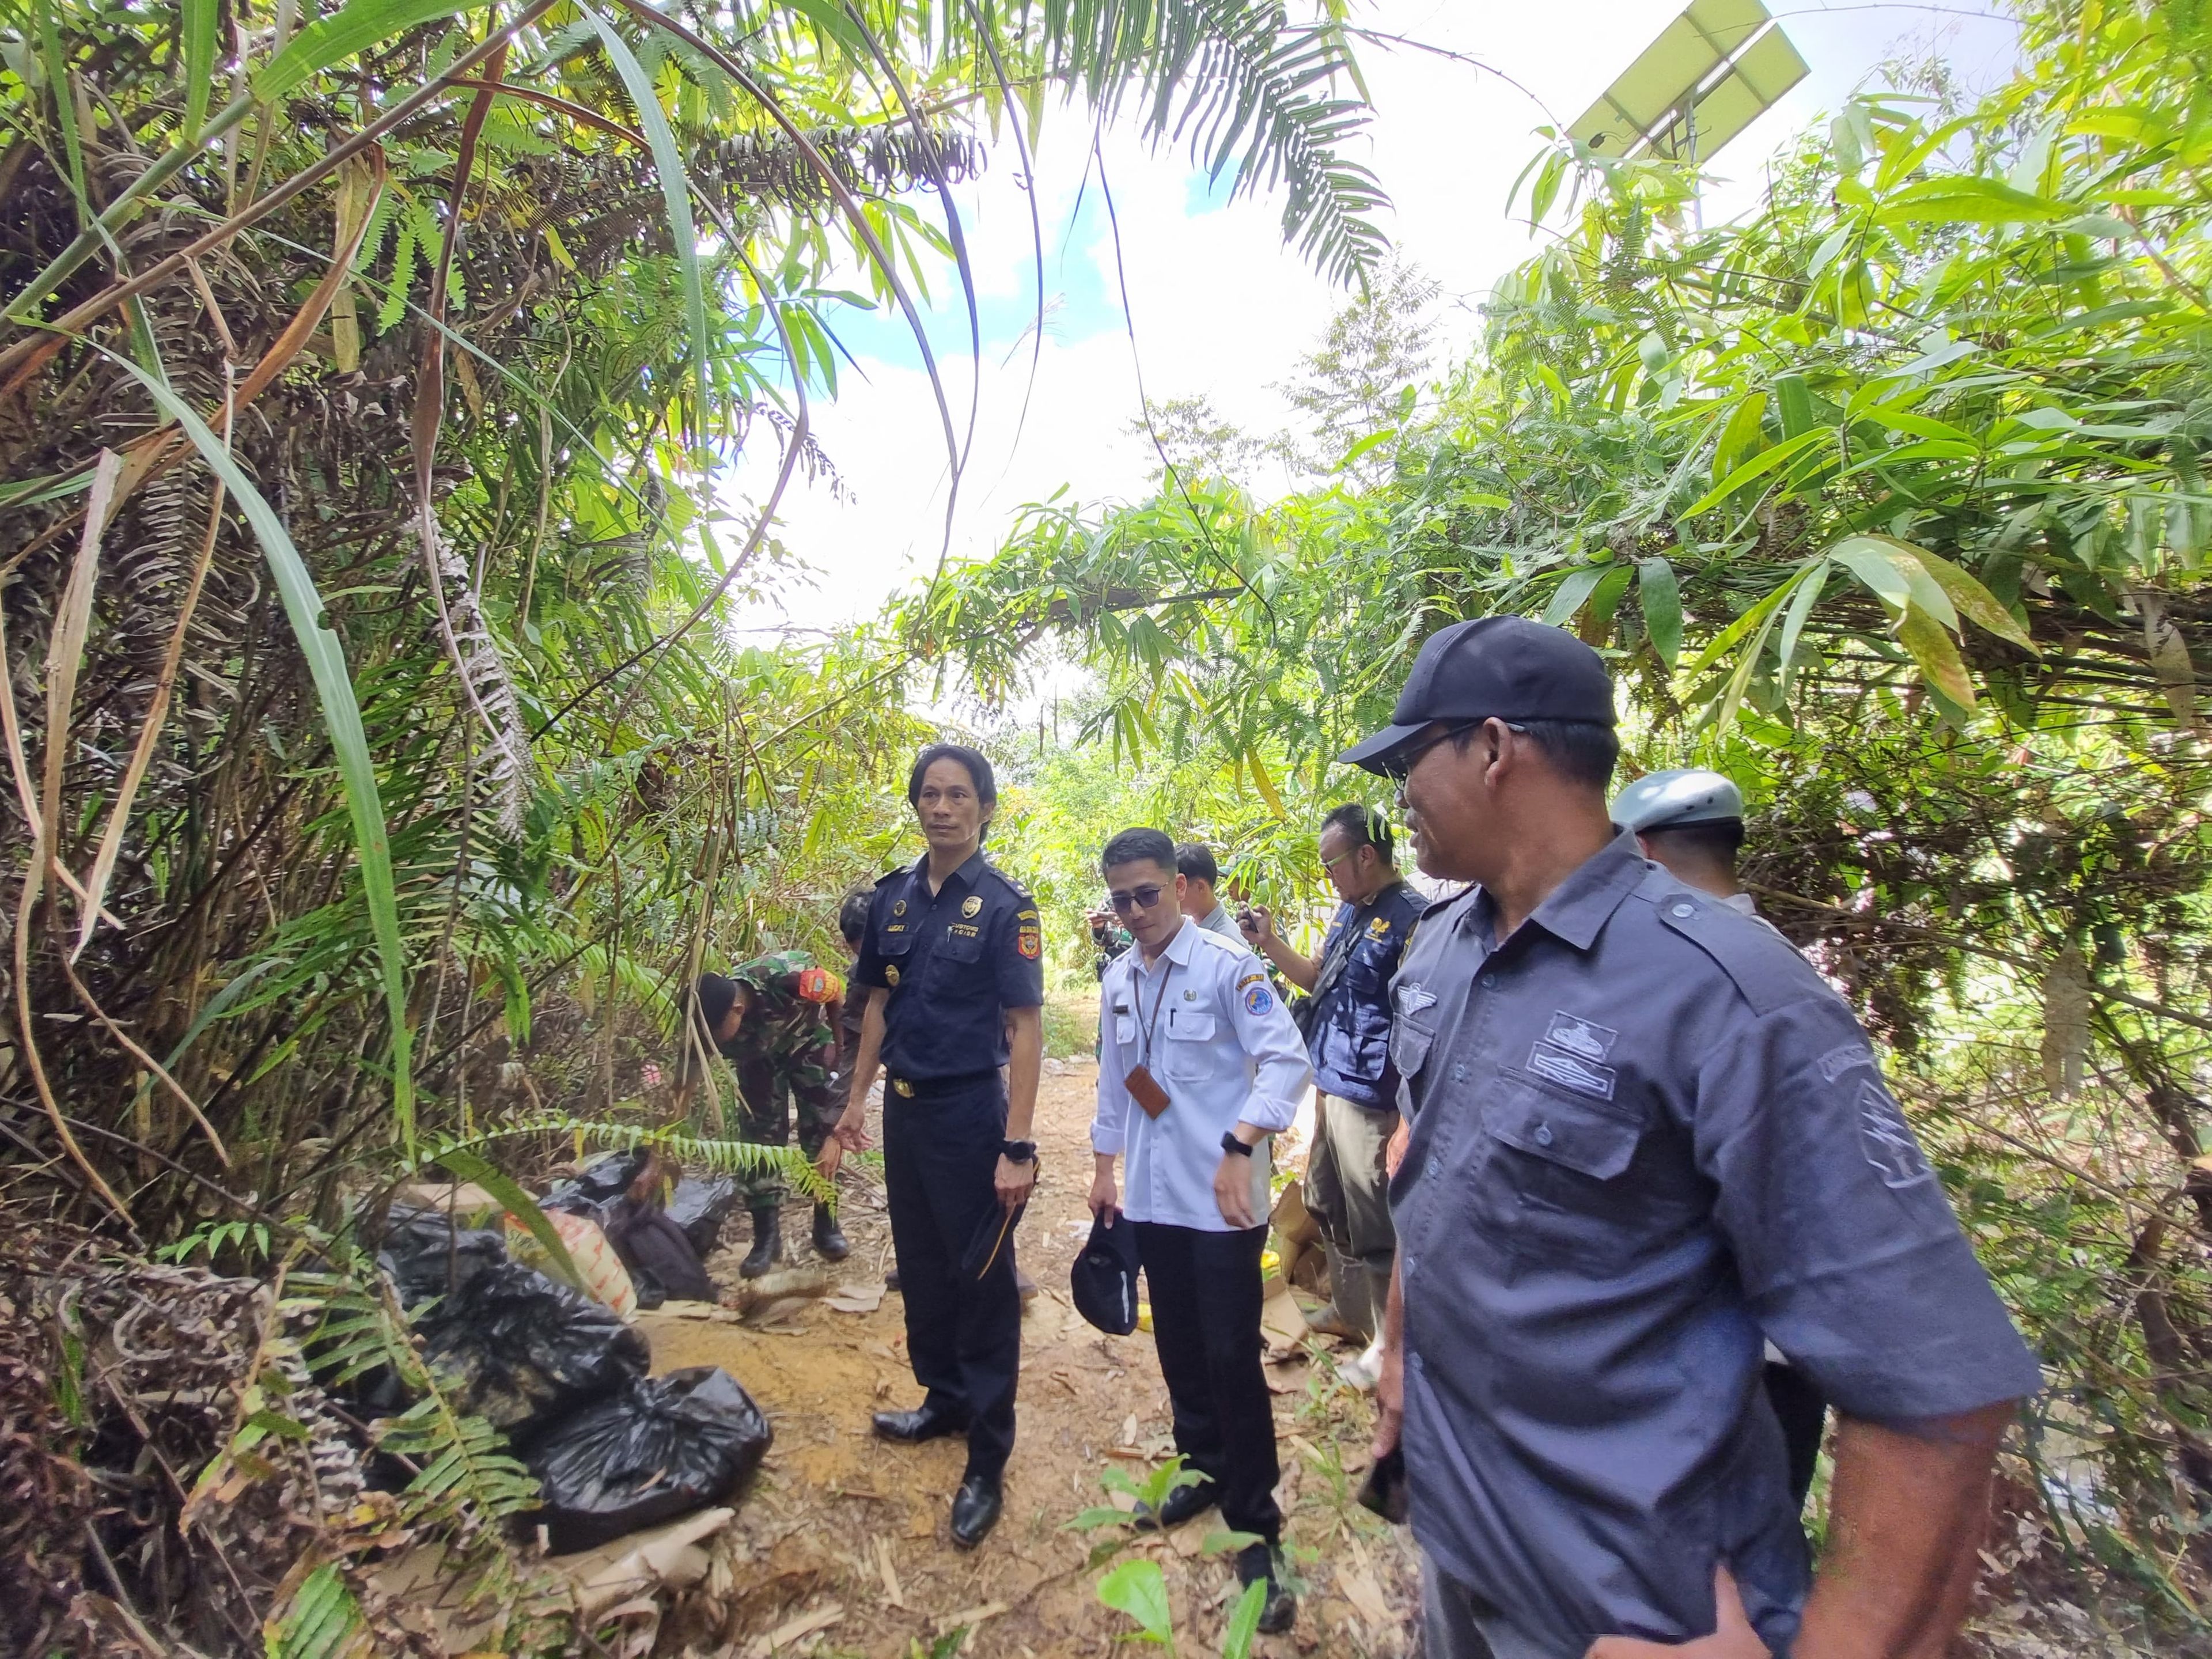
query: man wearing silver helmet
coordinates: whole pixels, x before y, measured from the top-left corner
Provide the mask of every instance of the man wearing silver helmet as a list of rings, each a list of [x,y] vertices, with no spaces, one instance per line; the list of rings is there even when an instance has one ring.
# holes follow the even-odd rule
[[[1721,905],[1757,919],[1756,903],[1740,879],[1736,863],[1745,839],[1743,797],[1736,784],[1719,772],[1699,769],[1675,769],[1649,773],[1628,785],[1614,799],[1610,811],[1613,823],[1635,833],[1641,852],[1685,884],[1713,896]],[[1784,1433],[1790,1489],[1802,1511],[1815,1474],[1826,1413],[1826,1400],[1808,1374],[1767,1342],[1762,1381]]]

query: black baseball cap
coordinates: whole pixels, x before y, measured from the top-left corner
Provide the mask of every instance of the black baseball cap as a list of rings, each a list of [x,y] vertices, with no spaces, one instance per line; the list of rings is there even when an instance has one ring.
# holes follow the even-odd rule
[[[1494,718],[1514,723],[1538,720],[1571,721],[1613,726],[1616,721],[1611,678],[1596,651],[1562,629],[1514,616],[1493,616],[1449,624],[1425,641],[1393,712],[1393,723],[1337,757],[1380,775],[1390,757],[1435,722],[1476,721]]]
[[[1126,1335],[1136,1328],[1139,1310],[1137,1278],[1140,1264],[1133,1225],[1122,1215],[1110,1225],[1096,1218],[1090,1237],[1071,1269],[1071,1296],[1078,1313],[1095,1328],[1113,1335]]]

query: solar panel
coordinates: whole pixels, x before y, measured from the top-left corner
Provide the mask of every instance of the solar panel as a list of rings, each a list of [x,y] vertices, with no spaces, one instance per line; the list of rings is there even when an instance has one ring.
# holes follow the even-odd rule
[[[1707,159],[1806,76],[1808,67],[1759,0],[1694,0],[1570,128],[1570,134],[1601,155],[1631,155],[1648,149],[1671,157],[1692,154],[1685,111],[1696,110],[1695,157]]]

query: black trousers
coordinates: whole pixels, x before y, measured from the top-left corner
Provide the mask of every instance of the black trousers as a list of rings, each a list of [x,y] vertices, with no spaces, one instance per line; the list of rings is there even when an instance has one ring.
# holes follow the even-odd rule
[[[1767,1361],[1763,1367],[1763,1383],[1771,1405],[1781,1425],[1786,1449],[1789,1484],[1799,1510],[1802,1511],[1815,1475],[1818,1455],[1823,1438],[1827,1403],[1813,1381],[1796,1367]]]
[[[1225,1525],[1273,1541],[1279,1536],[1281,1516],[1273,1493],[1279,1474],[1271,1400],[1262,1367],[1262,1255],[1267,1226],[1224,1233],[1142,1221],[1134,1225],[1148,1289],[1158,1357],[1171,1401],[1176,1444],[1190,1467],[1212,1479]]]
[[[1019,1365],[1021,1304],[1014,1276],[1012,1235],[979,1279],[962,1274],[959,1261],[985,1218],[1000,1212],[994,1179],[1006,1128],[1007,1106],[1003,1079],[995,1071],[951,1088],[907,1097],[887,1086],[883,1123],[886,1190],[912,1370],[927,1393],[925,1409],[956,1415],[969,1424],[968,1474],[998,1478],[1010,1456],[1015,1437],[1015,1401]]]

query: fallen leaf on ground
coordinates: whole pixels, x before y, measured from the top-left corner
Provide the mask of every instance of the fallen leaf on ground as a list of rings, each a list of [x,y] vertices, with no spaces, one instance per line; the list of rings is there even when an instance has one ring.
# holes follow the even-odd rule
[[[803,1614],[752,1642],[744,1650],[744,1659],[768,1659],[808,1637],[835,1625],[844,1617],[844,1609],[833,1601],[813,1612]]]
[[[843,1287],[827,1299],[827,1306],[840,1311],[858,1314],[875,1311],[881,1304],[886,1291],[880,1284],[871,1285],[854,1285]]]
[[[1364,1565],[1337,1573],[1339,1587],[1364,1622],[1379,1631],[1389,1626],[1391,1621],[1389,1607],[1370,1571]]]
[[[993,1601],[944,1617],[938,1621],[935,1632],[940,1637],[957,1628],[963,1627],[971,1630],[991,1618],[998,1616],[1008,1611],[1007,1603]]]

